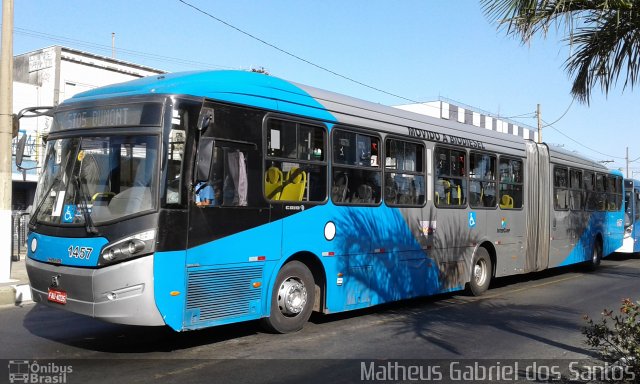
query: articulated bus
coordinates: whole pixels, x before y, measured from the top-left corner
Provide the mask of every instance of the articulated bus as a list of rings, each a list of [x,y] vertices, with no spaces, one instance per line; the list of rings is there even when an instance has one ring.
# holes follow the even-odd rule
[[[261,74],[238,71],[207,71],[155,76],[84,92],[52,109],[53,120],[30,226],[27,267],[34,299],[41,303],[115,323],[156,326],[166,325],[178,331],[259,319],[272,331],[283,333],[301,329],[313,310],[325,314],[358,309],[398,300],[466,289],[473,295],[483,294],[494,278],[580,263],[594,266],[622,245],[624,213],[622,175],[576,154],[515,136],[375,104]]]
[[[636,253],[640,252],[640,181],[633,179],[625,179],[624,184],[625,198],[624,196],[625,210],[624,234],[623,245],[616,251],[622,253]]]

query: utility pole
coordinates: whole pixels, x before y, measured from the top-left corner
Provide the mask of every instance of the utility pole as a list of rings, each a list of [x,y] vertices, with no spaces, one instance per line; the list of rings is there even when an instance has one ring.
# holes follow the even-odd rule
[[[629,149],[630,148],[626,147],[626,155],[625,159],[626,161],[626,177],[629,178]]]
[[[12,233],[12,212],[11,208],[12,194],[12,157],[11,144],[13,137],[12,121],[13,105],[13,18],[14,4],[13,0],[2,0],[2,28],[0,62],[0,282],[10,282],[10,276],[12,249],[11,245]]]
[[[112,58],[115,59],[115,32],[112,32]]]
[[[542,143],[542,125],[541,112],[541,108],[540,104],[537,104],[537,109],[536,113],[537,117],[538,135],[538,143]]]

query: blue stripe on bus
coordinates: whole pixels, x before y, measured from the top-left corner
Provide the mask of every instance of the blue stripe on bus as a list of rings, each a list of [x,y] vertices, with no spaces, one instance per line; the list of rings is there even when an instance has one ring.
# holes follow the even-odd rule
[[[624,236],[624,203],[622,203],[621,210],[614,212],[609,212],[605,213],[604,231],[607,231],[604,235],[603,253],[603,257],[608,256],[616,251],[622,245]]]
[[[615,228],[621,225],[620,221],[622,212],[591,212],[588,223],[577,242],[571,251],[563,261],[558,266],[566,266],[591,260],[595,237],[600,234],[603,240],[602,249],[603,258],[614,252],[620,245],[622,241],[622,232]]]
[[[71,238],[50,236],[39,234],[31,231],[27,239],[28,249],[27,257],[38,261],[69,266],[82,267],[93,267],[97,266],[100,253],[103,247],[107,244],[107,240],[102,237]],[[31,245],[34,238],[37,242],[37,247],[36,252],[31,252]]]
[[[157,253],[154,262],[156,303],[167,324],[176,330],[198,328],[260,318],[269,315],[271,295],[277,273],[290,256],[302,252],[314,255],[325,267],[327,284],[326,305],[329,313],[360,308],[404,298],[450,291],[453,287],[442,287],[437,263],[429,259],[414,235],[400,209],[383,206],[370,208],[338,206],[328,203],[259,227],[192,248],[184,252]],[[216,308],[209,310],[232,315],[207,318],[202,313],[207,306],[188,308],[188,274],[216,272],[210,276],[217,276],[232,268],[235,272],[258,268],[261,278],[252,280],[260,282],[260,288],[251,288],[247,281],[238,286],[239,280],[227,281],[224,286],[212,279],[197,282],[191,288],[206,292],[213,297],[243,297],[257,289],[254,300],[235,304],[244,308],[225,307],[225,302],[207,303]],[[325,239],[324,226],[330,220],[336,225],[336,237],[330,241]],[[175,272],[186,264],[188,270],[178,277]],[[300,231],[303,222],[307,224],[305,231]],[[171,296],[171,291],[182,292],[176,296]],[[283,241],[294,237],[296,241]],[[276,251],[282,246],[282,254]],[[365,232],[374,237],[363,236]]]
[[[177,95],[192,95],[259,108],[329,121],[336,121],[334,117],[314,98],[295,84],[278,78],[256,73],[237,71],[199,71],[184,73],[152,76],[127,82],[103,87],[81,93],[65,101],[65,105],[75,102],[129,96],[156,94]],[[225,92],[218,92],[222,88]]]
[[[330,203],[318,209],[312,209],[286,218],[283,223],[284,238],[296,237],[296,242],[283,242],[283,256],[287,256],[303,250],[296,244],[303,244],[307,250],[317,255],[329,252],[336,252],[333,256],[327,257],[321,256],[326,268],[327,286],[327,307],[330,312],[359,308],[399,299],[441,292],[439,273],[436,262],[428,258],[420,243],[416,239],[416,228],[412,229],[400,209],[382,205],[378,207],[359,207],[337,206]],[[331,242],[324,239],[324,227],[329,220],[336,225],[336,236]],[[343,276],[342,285],[338,284],[339,273]],[[298,229],[303,227],[308,228],[303,232]]]

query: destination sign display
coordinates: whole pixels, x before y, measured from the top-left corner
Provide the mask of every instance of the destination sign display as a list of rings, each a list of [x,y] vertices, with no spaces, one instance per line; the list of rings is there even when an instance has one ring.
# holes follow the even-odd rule
[[[139,103],[137,104],[101,106],[93,108],[71,110],[57,113],[55,119],[59,129],[77,129],[107,127],[118,127],[148,125],[159,125],[161,120],[161,104],[151,104]]]

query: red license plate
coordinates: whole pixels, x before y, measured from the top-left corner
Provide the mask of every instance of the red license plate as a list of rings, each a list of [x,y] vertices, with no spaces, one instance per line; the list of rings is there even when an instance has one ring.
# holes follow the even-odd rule
[[[66,292],[53,289],[49,288],[48,293],[48,300],[52,302],[55,302],[61,304],[66,304],[67,302],[67,294]]]

